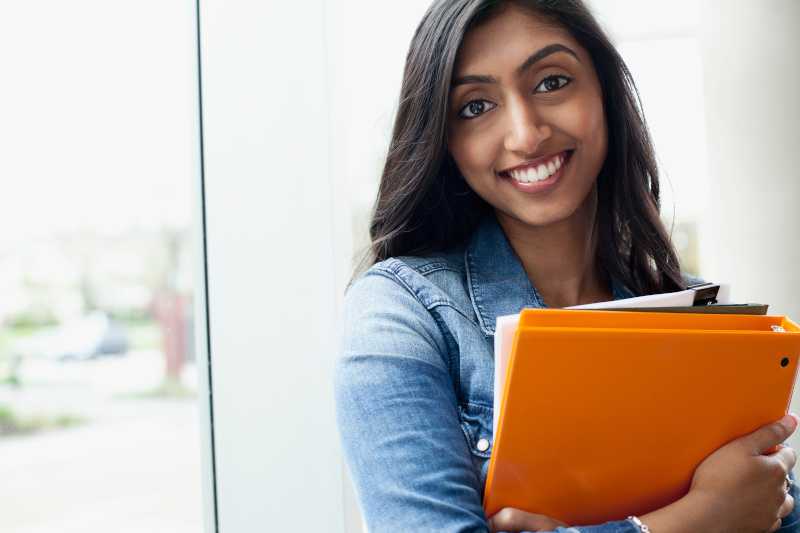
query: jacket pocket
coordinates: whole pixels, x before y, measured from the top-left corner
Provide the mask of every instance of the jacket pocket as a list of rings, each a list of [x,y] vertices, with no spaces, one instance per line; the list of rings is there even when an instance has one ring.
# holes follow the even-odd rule
[[[492,428],[493,412],[493,408],[473,403],[468,403],[464,405],[459,405],[459,413],[461,426],[472,454],[483,459],[488,459],[491,455],[493,440]]]

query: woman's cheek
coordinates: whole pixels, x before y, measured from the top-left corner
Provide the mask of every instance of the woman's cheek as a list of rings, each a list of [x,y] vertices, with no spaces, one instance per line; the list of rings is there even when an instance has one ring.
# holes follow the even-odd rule
[[[494,171],[495,153],[494,142],[485,132],[474,132],[470,134],[458,133],[451,141],[451,152],[462,174],[470,186],[482,196],[493,186],[495,177]]]
[[[592,95],[582,94],[563,103],[548,109],[548,113],[542,117],[555,129],[559,131],[574,144],[578,156],[574,161],[579,174],[592,181],[600,170],[606,154],[607,146],[607,135],[602,100]]]
[[[580,94],[559,105],[550,108],[544,117],[547,122],[581,143],[596,139],[598,134],[604,131],[604,115],[602,101],[591,94]]]

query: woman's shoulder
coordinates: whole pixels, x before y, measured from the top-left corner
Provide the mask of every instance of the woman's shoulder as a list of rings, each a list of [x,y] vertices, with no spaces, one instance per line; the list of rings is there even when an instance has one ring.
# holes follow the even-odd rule
[[[403,256],[393,257],[377,262],[355,278],[348,288],[348,299],[352,299],[354,295],[367,293],[370,299],[385,298],[392,300],[396,299],[399,292],[409,293],[425,307],[440,304],[453,304],[463,299],[467,293],[463,251],[456,250],[421,256]]]
[[[462,250],[453,250],[446,252],[442,252],[420,256],[404,256],[392,257],[376,263],[363,274],[367,275],[371,272],[389,272],[399,276],[413,272],[423,277],[427,277],[436,272],[444,271],[463,276],[464,270],[464,259]]]
[[[439,254],[422,257],[418,256],[392,257],[374,264],[352,281],[346,293],[343,308],[343,338],[342,355],[344,361],[362,360],[364,354],[381,354],[386,357],[400,355],[403,360],[416,360],[443,370],[448,370],[448,345],[442,328],[448,328],[447,317],[440,312],[443,306],[457,307],[464,297],[458,295],[465,291],[459,288],[464,273],[454,254]]]

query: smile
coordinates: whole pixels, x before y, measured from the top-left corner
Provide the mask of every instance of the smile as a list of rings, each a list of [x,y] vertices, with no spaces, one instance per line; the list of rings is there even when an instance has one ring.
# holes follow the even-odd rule
[[[508,177],[521,184],[527,184],[536,183],[547,180],[556,174],[568,160],[573,151],[568,150],[529,162],[500,172],[501,176]]]

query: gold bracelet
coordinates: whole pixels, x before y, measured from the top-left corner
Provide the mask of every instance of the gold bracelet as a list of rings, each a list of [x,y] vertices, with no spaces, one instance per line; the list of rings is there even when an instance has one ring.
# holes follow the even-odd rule
[[[637,527],[641,533],[651,533],[651,531],[648,526],[643,523],[642,522],[638,517],[634,516],[630,516],[626,519],[634,523]]]

